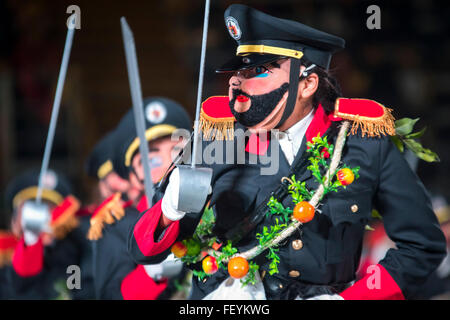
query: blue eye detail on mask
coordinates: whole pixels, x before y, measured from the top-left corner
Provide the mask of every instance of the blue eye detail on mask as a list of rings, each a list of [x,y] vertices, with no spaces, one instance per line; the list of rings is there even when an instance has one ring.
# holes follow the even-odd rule
[[[258,78],[263,78],[268,76],[269,75],[268,70],[267,68],[260,66],[259,67],[255,67],[255,71],[254,69],[256,75],[253,77]]]

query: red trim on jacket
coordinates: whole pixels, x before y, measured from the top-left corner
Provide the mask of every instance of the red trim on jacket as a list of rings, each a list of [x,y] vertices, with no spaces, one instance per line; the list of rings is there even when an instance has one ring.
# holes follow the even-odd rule
[[[12,249],[14,249],[18,242],[18,239],[10,232],[6,232],[0,231],[0,251]]]
[[[15,271],[19,276],[24,277],[29,277],[34,276],[40,273],[43,269],[44,251],[43,243],[40,237],[37,243],[31,246],[26,246],[22,236],[16,247],[14,252],[12,264]]]
[[[142,196],[137,205],[136,208],[139,212],[142,212],[148,209],[148,205],[147,200],[145,195],[143,196]]]
[[[51,214],[51,222],[52,224],[56,222],[67,214],[69,215],[76,214],[76,211],[80,210],[79,209],[80,205],[79,201],[73,196],[69,195],[56,207],[53,210]]]
[[[265,155],[268,149],[270,142],[270,137],[268,133],[267,134],[266,139],[260,139],[260,135],[255,133],[252,133],[248,140],[245,150],[246,152],[258,155]]]
[[[152,256],[161,253],[171,247],[171,246],[175,241],[179,233],[179,221],[172,222],[166,229],[163,238],[158,242],[154,242],[154,233],[159,224],[162,213],[161,205],[162,199],[161,199],[141,217],[134,227],[133,234],[139,249],[144,256]]]
[[[91,218],[93,218],[98,214],[100,213],[103,208],[104,207],[114,198],[115,194],[112,194],[111,196],[107,198],[98,206],[96,208],[93,212]]]
[[[364,277],[349,288],[343,291],[340,295],[346,300],[403,300],[405,299],[401,290],[397,284],[387,271],[382,265],[378,264],[373,266],[373,269]]]
[[[126,276],[122,282],[121,287],[121,291],[122,295],[125,300],[155,300],[167,287],[167,280],[164,280],[158,283],[157,283],[146,273],[145,269],[142,265],[138,265],[135,269]]]
[[[316,137],[318,135],[323,136],[330,126],[333,121],[339,121],[343,119],[336,117],[333,115],[327,115],[321,105],[319,105],[315,112],[314,116],[305,134],[305,136],[308,142],[312,142],[312,138]]]

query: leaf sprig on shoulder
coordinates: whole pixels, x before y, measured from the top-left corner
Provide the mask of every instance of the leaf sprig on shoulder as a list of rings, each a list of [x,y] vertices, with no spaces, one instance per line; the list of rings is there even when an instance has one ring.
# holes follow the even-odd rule
[[[414,119],[408,118],[403,118],[395,121],[396,136],[390,136],[393,142],[401,152],[404,152],[405,147],[412,151],[418,158],[428,162],[439,162],[440,160],[439,156],[434,152],[429,149],[423,147],[419,141],[415,140],[422,137],[426,130],[426,127],[417,132],[413,132],[414,127],[416,123],[421,119],[419,118]]]

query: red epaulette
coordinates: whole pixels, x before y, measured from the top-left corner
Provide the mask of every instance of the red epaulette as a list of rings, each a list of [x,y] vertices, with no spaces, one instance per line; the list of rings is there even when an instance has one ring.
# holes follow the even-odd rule
[[[392,114],[392,110],[375,101],[367,99],[351,98],[337,98],[335,105],[335,109],[334,116],[342,119],[352,121],[353,123],[349,134],[356,134],[359,128],[361,130],[363,138],[366,134],[370,137],[379,137],[382,135],[395,135],[395,127],[394,118]]]
[[[99,240],[102,236],[102,232],[105,223],[112,224],[118,220],[122,219],[125,214],[124,208],[127,206],[122,203],[121,197],[121,193],[116,193],[111,196],[103,201],[101,205],[95,210],[90,220],[90,228],[88,232],[87,238],[90,240]]]
[[[6,265],[11,263],[14,250],[17,244],[18,240],[11,232],[5,231],[0,231],[0,268]]]
[[[234,122],[236,121],[230,109],[228,96],[213,96],[203,101],[200,113],[199,128],[202,132],[205,140],[232,140],[234,137]]]
[[[79,225],[79,221],[76,213],[80,208],[80,203],[73,195],[69,195],[52,211],[51,218],[50,227],[52,230],[52,234],[58,239],[62,239],[71,231]]]

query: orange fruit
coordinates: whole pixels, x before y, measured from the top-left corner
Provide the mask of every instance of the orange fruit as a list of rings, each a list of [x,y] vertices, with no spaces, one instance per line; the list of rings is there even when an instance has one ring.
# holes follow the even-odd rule
[[[293,215],[295,219],[302,223],[306,223],[310,221],[314,218],[315,210],[314,206],[311,205],[311,204],[306,201],[301,201],[295,206],[293,211]]]
[[[171,252],[178,258],[181,258],[185,256],[187,252],[187,248],[183,243],[179,241],[179,242],[174,243],[171,248]]]
[[[203,259],[202,264],[203,271],[207,274],[213,274],[218,270],[218,266],[217,262],[215,258],[211,256],[208,256]]]
[[[236,279],[239,279],[243,277],[248,273],[249,267],[248,261],[245,258],[241,257],[233,257],[228,263],[228,272],[230,276]]]
[[[354,181],[354,175],[351,169],[347,168],[343,168],[337,172],[337,178],[341,183],[344,186],[346,186],[350,184]]]

